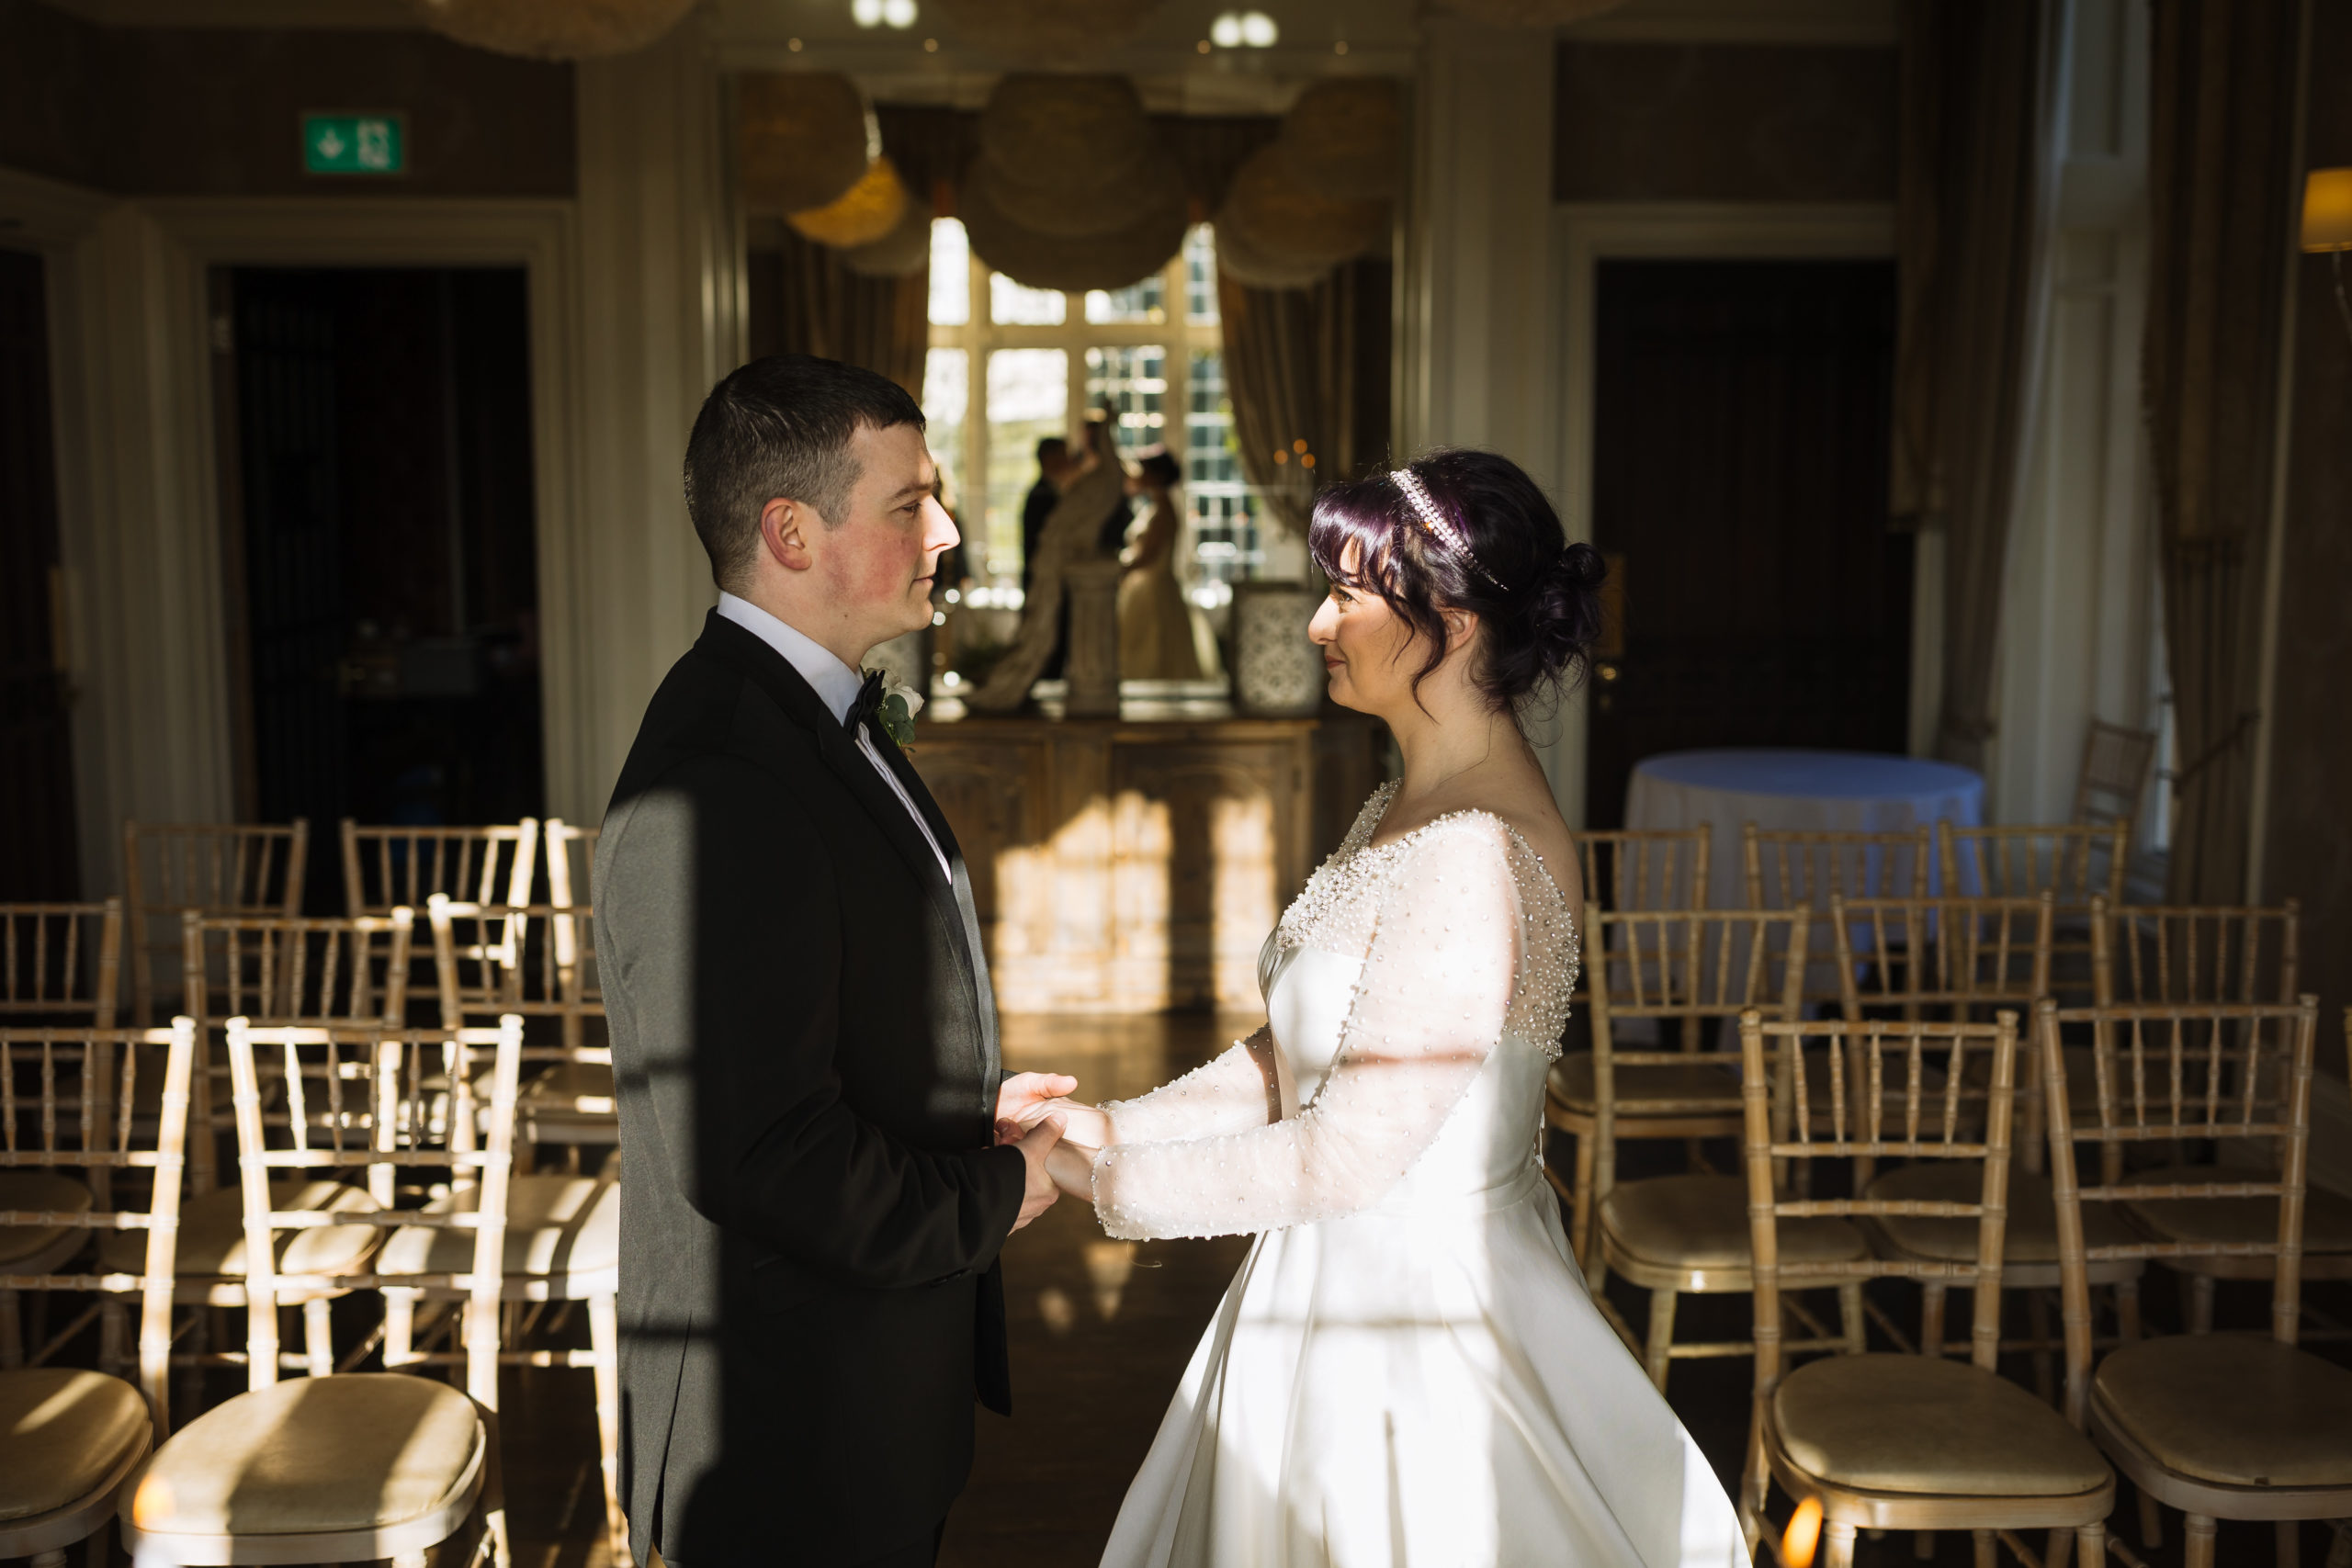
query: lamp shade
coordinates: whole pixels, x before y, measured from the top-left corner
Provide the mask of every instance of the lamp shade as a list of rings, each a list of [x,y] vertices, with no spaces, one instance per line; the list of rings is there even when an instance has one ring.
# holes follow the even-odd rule
[[[2352,166],[2312,170],[2308,174],[2302,210],[2301,246],[2305,252],[2336,252],[2352,250]]]
[[[893,164],[887,156],[874,158],[866,172],[849,191],[827,205],[786,214],[786,221],[806,237],[842,250],[874,244],[895,231],[910,206],[910,196]]]

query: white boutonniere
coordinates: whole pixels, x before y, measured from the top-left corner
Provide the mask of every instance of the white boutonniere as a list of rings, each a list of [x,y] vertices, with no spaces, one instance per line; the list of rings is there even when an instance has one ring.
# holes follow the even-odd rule
[[[885,673],[883,697],[876,715],[888,736],[903,750],[910,750],[914,734],[914,717],[924,705],[924,697],[912,687],[891,679]]]

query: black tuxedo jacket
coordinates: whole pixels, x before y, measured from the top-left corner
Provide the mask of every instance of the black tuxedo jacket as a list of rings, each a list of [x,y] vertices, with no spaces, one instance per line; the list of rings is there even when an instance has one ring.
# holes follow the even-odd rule
[[[715,614],[652,698],[605,818],[595,868],[596,939],[614,1054],[620,1123],[622,1491],[639,1562],[653,1544],[674,1568],[852,1563],[929,1537],[967,1477],[975,1400],[1010,1410],[999,1251],[1018,1215],[1025,1173],[1017,1150],[990,1147],[1000,1066],[994,1007],[967,877],[944,819],[894,744],[877,742],[951,861],[951,880],[900,802],[799,674],[760,638]]]

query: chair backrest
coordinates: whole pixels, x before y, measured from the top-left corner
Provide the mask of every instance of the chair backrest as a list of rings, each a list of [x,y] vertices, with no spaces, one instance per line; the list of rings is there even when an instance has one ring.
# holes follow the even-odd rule
[[[160,1435],[168,1432],[169,1312],[174,1287],[189,1100],[198,1032],[194,1021],[182,1016],[167,1029],[51,1028],[0,1030],[0,1170],[79,1171],[92,1199],[86,1207],[59,1211],[10,1210],[0,1198],[0,1228],[32,1227],[89,1232],[145,1230],[148,1241],[141,1274],[90,1274],[65,1270],[72,1256],[45,1270],[0,1264],[0,1291],[69,1291],[142,1297],[138,1348],[140,1382]],[[138,1115],[142,1055],[153,1060],[156,1046],[164,1047],[155,1115]],[[37,1365],[73,1336],[84,1318],[33,1352]]]
[[[1943,894],[1992,897],[2029,897],[2046,891],[2053,894],[2059,913],[2087,913],[2091,897],[2103,894],[2111,904],[2120,902],[2129,863],[2131,823],[1962,827],[1945,819],[1937,824]]]
[[[594,904],[594,859],[601,838],[601,827],[578,827],[551,817],[545,825],[550,904],[560,912]],[[567,989],[580,984],[580,966],[594,964],[593,942],[585,942],[582,925],[568,913],[557,913],[551,922],[559,969],[566,972]]]
[[[1931,860],[1930,825],[1922,823],[1911,829],[1887,832],[1790,830],[1762,828],[1752,820],[1742,825],[1742,859],[1747,902],[1751,908],[1781,909],[1810,908],[1826,913],[1832,895],[1847,898],[1921,897],[1928,895]]]
[[[299,914],[304,888],[308,819],[297,818],[288,825],[123,823],[123,843],[128,935],[133,971],[134,1023],[151,1024],[156,987],[154,953],[180,947],[179,915],[190,908],[203,914],[270,913],[289,917]]]
[[[1612,910],[1688,910],[1708,907],[1712,826],[1702,823],[1687,829],[1575,829],[1571,833],[1579,860],[1587,902]]]
[[[609,1060],[608,1047],[585,1047],[585,1021],[605,1017],[594,965],[592,907],[509,906],[460,903],[435,894],[428,905],[442,1024],[456,1029],[473,1018],[507,1013],[562,1020],[563,1050],[527,1049],[526,1059]],[[570,922],[569,953],[555,921]]]
[[[123,934],[122,900],[112,897],[99,903],[0,903],[0,1017],[85,1022],[100,1029],[113,1026],[118,1012]]]
[[[2279,1343],[2295,1344],[2300,1316],[2301,1269],[2317,998],[2306,995],[2295,1004],[2141,1005],[2065,1010],[2046,999],[2035,1009],[2037,1064],[2048,1102],[2050,1168],[2057,1211],[2066,1342],[2068,1414],[2079,1420],[2087,1394],[2091,1356],[2086,1268],[2092,1262],[2226,1256],[2271,1258],[2273,1262],[2272,1334]],[[2275,1197],[2278,1202],[2277,1232],[2265,1241],[2154,1239],[2127,1225],[2132,1238],[2087,1247],[2081,1205],[2090,1202],[2240,1200]],[[2218,1145],[2211,1179],[2134,1181],[2119,1161],[2106,1161],[2100,1181],[2086,1186],[2078,1180],[2075,1145],[2083,1141],[2110,1146],[2207,1140]],[[2073,1114],[2063,1030],[2089,1023],[2108,1042],[2098,1050],[2092,1118]],[[2226,1145],[2254,1145],[2255,1156],[2242,1168],[2233,1168]]]
[[[524,904],[531,900],[541,831],[537,819],[526,818],[516,824],[473,827],[361,826],[348,817],[341,821],[341,847],[347,914],[383,916],[398,906],[422,908],[435,892],[476,902]]]
[[[2072,819],[2082,824],[2123,822],[2128,825],[2136,816],[2159,738],[2152,731],[2126,728],[2093,719],[2088,726]]]
[[[406,1032],[293,1026],[258,1027],[235,1018],[227,1025],[246,1242],[249,1387],[273,1385],[278,1373],[277,1295],[290,1290],[441,1289],[467,1292],[464,1338],[469,1394],[495,1409],[504,1235],[522,1033],[521,1018],[509,1015],[494,1029],[435,1032],[448,1043],[447,1114],[442,1119],[407,1113],[402,1107],[422,1107],[437,1093],[424,1075],[444,1070],[439,1054],[408,1050]],[[471,1269],[466,1273],[293,1275],[278,1271],[276,1233],[322,1224],[470,1229],[475,1235]],[[398,1172],[420,1168],[447,1171],[454,1186],[472,1182],[471,1204],[369,1211],[273,1210],[269,1181],[275,1172]],[[483,1049],[493,1053],[492,1089],[481,1147],[470,1134],[478,1117],[471,1087]],[[436,1124],[447,1131],[436,1142],[414,1135]],[[265,1104],[284,1106],[282,1116],[266,1117]]]
[[[2000,1280],[2005,1236],[2017,1050],[2017,1014],[2004,1010],[1990,1021],[1809,1021],[1770,1023],[1756,1011],[1742,1016],[1740,1028],[1745,1121],[1744,1158],[1751,1227],[1757,1393],[1768,1396],[1781,1379],[1782,1337],[1778,1231],[1781,1220],[1812,1216],[1931,1215],[1977,1221],[1978,1248],[1973,1262],[1885,1257],[1838,1263],[1804,1262],[1806,1279],[1896,1277],[1963,1284],[1973,1292],[1972,1359],[1987,1372],[1996,1371],[2000,1325]],[[1804,1179],[1808,1163],[1826,1158],[1860,1162],[1890,1159],[1973,1161],[1983,1173],[1976,1201],[1794,1196],[1825,1185]],[[1826,1107],[1808,1103],[1808,1084],[1826,1081],[1831,1098]],[[1889,1107],[1900,1104],[1899,1122],[1889,1125]]]
[[[1702,1044],[1696,1026],[1703,1021],[1731,1019],[1752,1008],[1775,1020],[1794,1018],[1801,1005],[1807,920],[1789,911],[1607,910],[1589,902],[1582,932],[1584,973],[1589,988],[1597,1110],[1604,1145],[1614,1115],[1614,1072],[1620,1066],[1686,1065]],[[1616,1025],[1630,1019],[1684,1020],[1683,1051],[1628,1051],[1616,1042]],[[1645,1111],[1660,1110],[1645,1097]]]
[[[183,1009],[200,1022],[241,1015],[256,1023],[385,1024],[396,1027],[404,1022],[414,912],[402,906],[383,916],[300,918],[183,913]]]
[[[2291,898],[2274,908],[2110,905],[2103,898],[2094,899],[2092,934],[2094,1005],[2226,1002],[2270,1002],[2292,1006],[2298,993],[2300,903]]]
[[[2049,990],[2054,910],[2051,893],[2027,897],[1946,897],[1846,900],[1832,895],[1831,919],[1845,1019],[1859,1022],[1865,1007],[1899,1008],[1906,1021],[1938,1010],[1962,1019],[1996,1004],[2011,1004],[2020,1010]]]

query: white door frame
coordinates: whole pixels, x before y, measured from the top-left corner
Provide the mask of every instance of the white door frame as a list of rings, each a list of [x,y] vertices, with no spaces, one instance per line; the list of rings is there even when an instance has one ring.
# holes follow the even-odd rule
[[[1823,204],[1647,202],[1556,204],[1552,230],[1560,305],[1556,319],[1562,375],[1558,496],[1565,529],[1571,541],[1592,538],[1597,268],[1602,258],[1674,258],[1835,259],[1891,257],[1894,253],[1894,206],[1891,203]],[[1570,826],[1585,825],[1588,712],[1581,699],[1562,705],[1553,773],[1555,792]],[[1923,549],[1915,592],[1912,692],[1916,712],[1926,660],[1941,643],[1924,640],[1928,630],[1917,609],[1924,594],[1939,605],[1939,559],[1932,570]]]
[[[562,199],[337,199],[165,198],[113,204],[80,243],[58,357],[87,364],[73,429],[61,420],[61,494],[76,615],[74,640],[94,734],[77,741],[77,763],[89,760],[77,788],[87,885],[118,885],[116,825],[123,816],[224,821],[233,815],[227,659],[208,273],[218,265],[338,267],[521,266],[526,274],[546,795],[552,807],[573,807],[596,794],[582,767],[586,722],[581,624],[581,403],[577,383],[578,249],[575,203]]]

